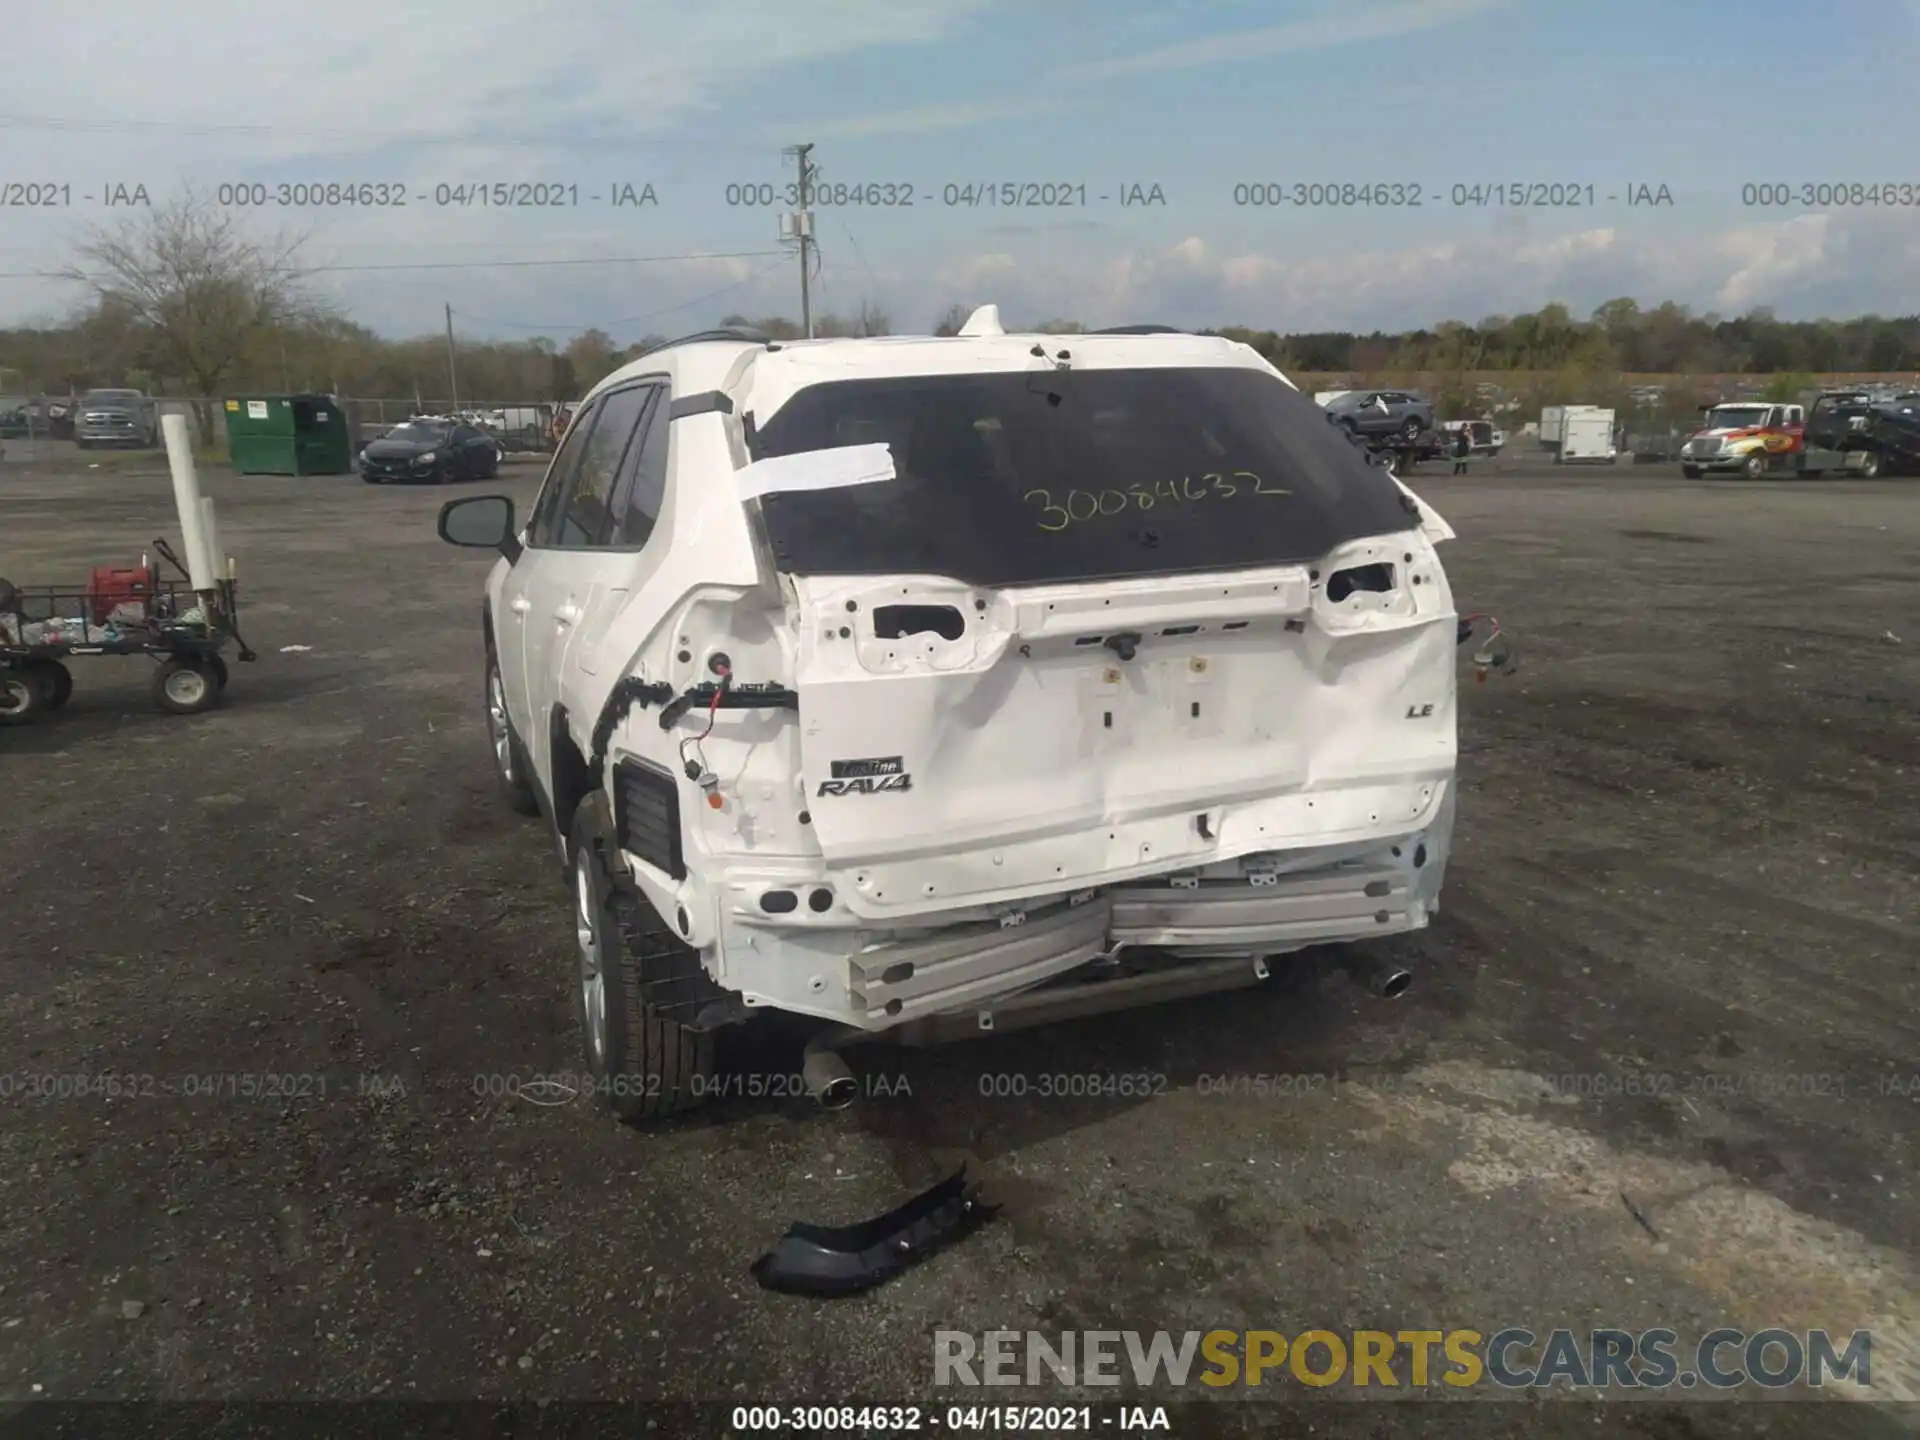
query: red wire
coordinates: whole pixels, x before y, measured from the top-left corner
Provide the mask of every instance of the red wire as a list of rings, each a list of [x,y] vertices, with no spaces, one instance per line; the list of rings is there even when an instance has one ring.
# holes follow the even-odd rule
[[[709,704],[709,714],[706,727],[696,739],[696,743],[709,737],[713,731],[722,697],[725,692],[725,683],[730,677],[730,669],[723,667],[717,671],[720,678]]]

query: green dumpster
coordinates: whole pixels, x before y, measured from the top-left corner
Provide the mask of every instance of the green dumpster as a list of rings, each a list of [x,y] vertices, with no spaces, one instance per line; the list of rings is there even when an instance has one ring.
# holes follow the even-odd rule
[[[305,394],[236,396],[225,400],[225,419],[230,457],[236,472],[245,475],[339,475],[353,471],[353,453],[347,416],[333,396]]]

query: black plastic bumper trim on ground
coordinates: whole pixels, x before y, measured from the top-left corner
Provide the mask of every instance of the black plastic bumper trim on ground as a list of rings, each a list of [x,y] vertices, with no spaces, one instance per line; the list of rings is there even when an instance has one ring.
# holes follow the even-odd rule
[[[834,1297],[855,1294],[873,1288],[979,1228],[997,1212],[998,1207],[986,1204],[965,1180],[965,1168],[889,1212],[868,1221],[845,1227],[820,1227],[796,1221],[770,1251],[753,1264],[752,1273],[764,1290],[816,1297]]]

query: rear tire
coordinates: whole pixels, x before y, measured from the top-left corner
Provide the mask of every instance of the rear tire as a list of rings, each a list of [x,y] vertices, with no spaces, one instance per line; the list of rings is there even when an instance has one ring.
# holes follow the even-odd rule
[[[0,667],[0,725],[25,725],[37,720],[47,708],[45,690],[39,679],[25,667]]]
[[[154,701],[159,708],[169,713],[185,715],[201,713],[211,708],[220,699],[220,687],[211,669],[187,659],[175,658],[162,662],[156,669],[151,684]]]
[[[623,870],[604,792],[596,792],[578,805],[569,836],[569,870],[576,924],[575,1010],[582,1029],[583,1052],[603,1106],[625,1124],[643,1124],[685,1113],[704,1103],[715,1054],[712,1033],[690,1030],[674,1014],[689,1014],[712,987],[697,954],[672,933]]]
[[[45,710],[49,712],[60,709],[70,699],[73,689],[73,681],[70,669],[60,662],[52,659],[38,659],[30,662],[21,670],[40,685]]]

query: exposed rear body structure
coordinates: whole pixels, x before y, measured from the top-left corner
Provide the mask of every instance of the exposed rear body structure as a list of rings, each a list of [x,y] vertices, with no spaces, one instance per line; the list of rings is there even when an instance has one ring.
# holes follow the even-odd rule
[[[636,361],[598,386],[576,417],[524,530],[497,497],[455,502],[440,522],[447,539],[504,550],[487,583],[488,696],[500,775],[517,802],[546,816],[571,866],[582,931],[581,1009],[590,1061],[631,1080],[630,1118],[679,1107],[694,1097],[712,1028],[769,1009],[810,1016],[857,1035],[976,1033],[1038,999],[1100,1010],[1096,986],[1200,990],[1253,980],[1273,954],[1420,929],[1436,911],[1453,829],[1457,614],[1436,544],[1453,533],[1253,350],[1225,339],[1179,335],[1005,336],[990,313],[957,336],[773,344],[737,336],[683,343]]]

